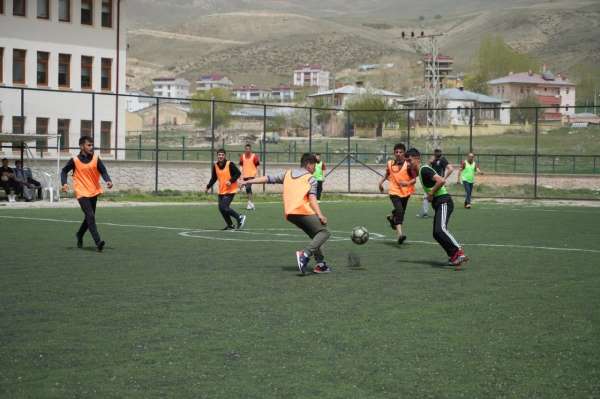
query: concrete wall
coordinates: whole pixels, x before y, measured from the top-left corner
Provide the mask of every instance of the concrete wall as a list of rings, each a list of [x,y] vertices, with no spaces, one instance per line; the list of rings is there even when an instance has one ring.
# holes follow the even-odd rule
[[[160,161],[159,166],[159,190],[203,191],[210,178],[210,165],[206,162],[178,161]],[[155,187],[155,163],[151,161],[124,161],[104,160],[115,186],[114,191],[129,190],[152,191]],[[540,175],[538,180],[539,185],[551,188],[600,190],[600,176],[580,175]],[[380,176],[366,167],[352,165],[351,170],[351,191],[356,192],[378,192],[377,186]],[[533,176],[520,174],[503,174],[493,175],[487,174],[478,177],[478,183],[495,186],[528,185],[533,185]],[[346,163],[328,176],[324,185],[324,190],[330,192],[348,192],[348,177]],[[34,168],[34,176],[41,170],[54,174],[56,173],[56,161],[44,160],[37,160],[34,165],[26,165]],[[266,174],[277,174],[283,171],[298,166],[281,163],[268,165]],[[282,185],[266,185],[267,192],[281,192]],[[385,167],[381,165],[372,165],[373,169],[383,174]],[[453,183],[457,180],[454,175],[449,177],[449,182]],[[262,192],[262,187],[256,187],[257,192]],[[66,160],[61,162],[61,168],[65,164]]]

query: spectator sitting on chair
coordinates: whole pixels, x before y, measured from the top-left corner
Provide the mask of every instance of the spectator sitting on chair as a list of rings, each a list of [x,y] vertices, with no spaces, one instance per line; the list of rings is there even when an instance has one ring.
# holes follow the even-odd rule
[[[19,186],[19,192],[23,197],[26,201],[30,201],[34,199],[34,194],[37,190],[37,197],[41,199],[41,183],[34,179],[33,179],[31,170],[27,167],[23,167],[22,161],[16,159],[15,163],[15,167],[14,171],[16,180]]]
[[[0,187],[5,191],[8,196],[13,192],[18,192],[18,183],[15,178],[15,174],[12,168],[8,167],[8,159],[4,158],[2,161],[2,165],[0,168]]]

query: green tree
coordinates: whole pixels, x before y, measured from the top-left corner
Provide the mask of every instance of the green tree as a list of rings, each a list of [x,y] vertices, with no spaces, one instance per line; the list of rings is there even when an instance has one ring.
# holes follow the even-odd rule
[[[234,108],[234,104],[219,102],[220,101],[231,101],[232,99],[231,93],[227,90],[222,88],[216,88],[203,92],[197,92],[193,95],[192,100],[210,100],[214,98],[216,100],[215,105],[214,121],[216,129],[227,126],[231,120],[231,113]],[[191,101],[191,111],[190,115],[197,127],[211,127],[211,101]]]
[[[481,42],[473,64],[472,72],[468,74],[464,82],[465,88],[469,90],[489,94],[489,89],[486,83],[490,80],[507,75],[511,72],[522,72],[530,70],[537,71],[540,69],[540,62],[529,55],[520,53],[508,46],[500,36],[487,35]]]
[[[540,107],[541,105],[537,98],[534,96],[527,96],[518,102],[515,108],[511,109],[511,123],[523,124],[527,123],[531,124],[535,122],[535,115],[536,111],[533,107]],[[539,113],[537,117],[542,117]],[[537,112],[544,112],[541,110]]]
[[[600,67],[592,64],[580,64],[573,68],[574,79],[577,85],[576,88],[576,105],[583,106],[587,106],[600,105]],[[600,109],[596,109],[596,114],[600,113]]]
[[[351,120],[354,125],[361,127],[377,127],[387,123],[393,122],[402,123],[405,118],[405,113],[389,104],[384,97],[375,95],[371,93],[366,93],[348,101],[346,105],[346,110],[351,111]]]

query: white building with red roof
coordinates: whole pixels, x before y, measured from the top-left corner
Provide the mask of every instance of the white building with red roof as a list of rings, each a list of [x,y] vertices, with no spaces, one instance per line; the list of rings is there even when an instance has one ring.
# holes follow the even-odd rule
[[[297,66],[293,73],[293,85],[297,87],[314,87],[318,88],[318,91],[328,90],[330,82],[330,73],[322,69],[322,66],[318,64],[304,64]]]
[[[233,86],[233,82],[226,76],[216,73],[201,76],[196,82],[196,90],[201,91],[206,91],[210,90],[214,88],[222,88],[229,89]]]
[[[520,73],[512,73],[506,76],[496,79],[487,82],[491,89],[491,94],[496,97],[509,101],[511,106],[516,106],[523,99],[529,97],[535,97],[543,107],[549,107],[543,110],[543,120],[561,120],[563,116],[572,115],[575,113],[574,104],[575,106],[576,85],[565,77],[559,74],[555,75],[548,71],[541,74],[530,72]]]

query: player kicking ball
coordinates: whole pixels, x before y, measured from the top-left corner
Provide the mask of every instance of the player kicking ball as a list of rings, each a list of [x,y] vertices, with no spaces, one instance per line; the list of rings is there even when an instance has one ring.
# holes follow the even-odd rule
[[[461,265],[469,260],[460,245],[447,229],[449,220],[454,208],[453,201],[445,185],[446,181],[429,165],[421,165],[420,157],[420,153],[416,148],[411,148],[406,153],[406,158],[415,172],[418,171],[418,175],[422,186],[435,212],[433,230],[433,237],[443,248],[449,256],[449,264],[459,269]]]
[[[313,256],[317,262],[313,270],[314,273],[328,273],[332,271],[325,261],[321,248],[330,236],[330,232],[326,229],[327,219],[321,211],[317,199],[317,182],[313,175],[318,160],[313,154],[306,153],[301,156],[301,168],[288,170],[278,175],[272,176],[264,176],[240,182],[241,185],[250,184],[283,184],[283,198],[285,218],[306,233],[313,240],[302,250],[296,251],[297,267],[302,274],[306,273],[311,256]]]

